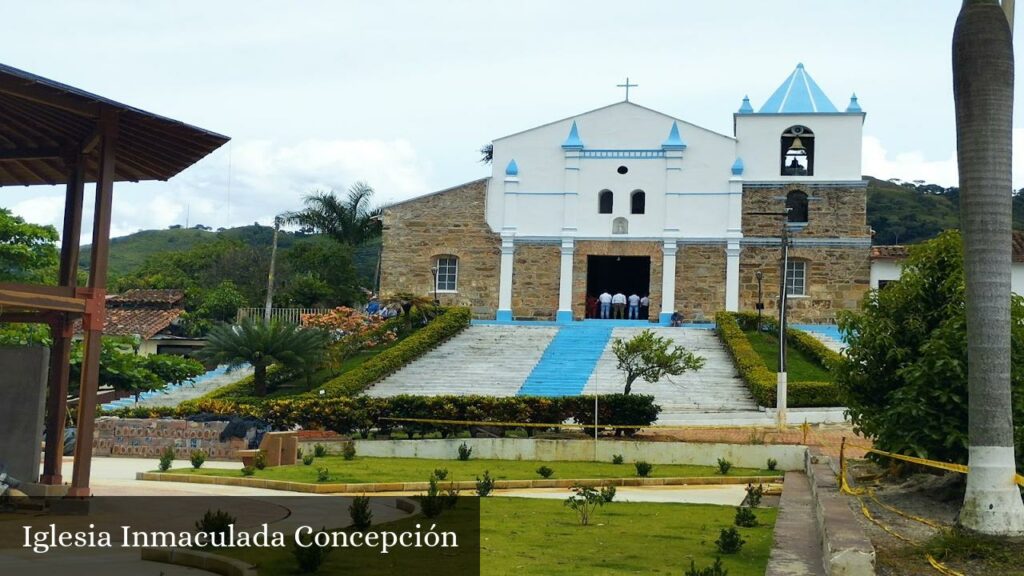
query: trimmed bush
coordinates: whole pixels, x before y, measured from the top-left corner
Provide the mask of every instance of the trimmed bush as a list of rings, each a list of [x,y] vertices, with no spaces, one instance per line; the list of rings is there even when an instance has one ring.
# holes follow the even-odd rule
[[[774,458],[768,458],[766,463],[767,465],[767,469],[771,471],[775,471],[777,467],[778,461]]]
[[[175,451],[173,446],[169,445],[162,452],[159,458],[159,462],[158,467],[161,472],[166,472],[172,464],[175,457]]]
[[[342,449],[342,455],[345,460],[349,461],[354,459],[356,455],[356,449],[355,445],[353,441],[349,440],[350,441],[345,442]]]
[[[752,508],[746,507],[737,507],[734,519],[734,525],[742,527],[754,527],[758,525],[757,517]]]
[[[624,460],[623,456],[621,454],[617,454],[612,456],[612,463],[616,465],[618,465],[623,464]]]
[[[722,458],[717,458],[718,473],[722,475],[727,475],[732,466],[732,463],[726,459]]]
[[[721,529],[719,538],[715,542],[717,548],[720,553],[727,554],[733,554],[738,553],[746,542],[740,535],[735,527],[730,527]]]
[[[190,454],[190,461],[194,469],[198,469],[201,468],[205,461],[207,456],[206,452],[202,450],[193,450]]]
[[[313,464],[314,460],[314,455],[310,454],[307,454],[302,457],[302,461],[303,465],[307,465],[308,466]]]
[[[479,497],[486,497],[491,493],[494,487],[494,479],[490,476],[489,471],[485,471],[482,479],[477,476],[476,485],[476,491]]]
[[[610,484],[606,486],[602,486],[600,490],[600,494],[605,503],[611,503],[615,496],[617,491],[615,486]]]
[[[636,473],[638,477],[647,477],[650,473],[653,468],[653,465],[645,461],[636,461],[635,464]]]
[[[253,466],[246,466],[241,469],[242,476],[252,476],[255,474],[256,470]]]
[[[327,453],[326,446],[320,443],[316,443],[314,446],[314,456],[318,458],[326,457]]]
[[[777,374],[769,370],[762,358],[753,348],[743,330],[743,326],[756,327],[756,314],[720,312],[716,314],[717,334],[730,354],[742,379],[747,385],[755,399],[761,406],[776,407]],[[787,388],[788,407],[816,407],[841,405],[838,387],[832,382],[789,382]],[[787,328],[787,343],[795,348],[799,348],[827,368],[833,365],[839,356],[811,335],[801,331]],[[762,323],[777,329],[778,325],[772,318],[762,317]]]
[[[463,461],[467,461],[471,458],[472,448],[468,446],[464,441],[458,448],[458,460]]]
[[[541,477],[545,479],[549,478],[553,475],[554,471],[553,469],[545,465],[541,465],[536,471]]]
[[[352,527],[358,531],[364,531],[371,526],[373,514],[370,508],[370,501],[369,497],[364,495],[354,497],[349,509],[350,517],[352,521]]]
[[[324,467],[317,467],[317,482],[327,482],[330,478],[329,468]]]
[[[255,468],[261,470],[265,469],[267,462],[267,456],[265,451],[261,450],[256,454],[254,460],[254,464]]]

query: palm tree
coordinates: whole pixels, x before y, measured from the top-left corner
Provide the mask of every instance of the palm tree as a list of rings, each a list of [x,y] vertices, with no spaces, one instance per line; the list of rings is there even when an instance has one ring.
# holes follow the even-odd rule
[[[283,215],[284,222],[298,224],[329,236],[341,243],[356,246],[360,245],[380,234],[379,217],[382,211],[380,207],[373,208],[370,203],[374,194],[374,189],[364,182],[357,182],[348,189],[345,199],[338,197],[334,191],[326,192],[318,191],[304,197],[305,209]]]
[[[216,327],[208,333],[206,346],[199,352],[200,359],[226,364],[234,368],[246,363],[252,364],[254,371],[254,392],[258,397],[267,394],[267,369],[270,365],[278,364],[310,373],[322,359],[328,339],[326,334],[319,330],[301,328],[297,326],[276,321],[266,322],[246,318],[236,325],[224,325]]]
[[[953,34],[953,72],[962,223],[964,234],[968,353],[969,471],[963,506],[959,518],[960,526],[982,533],[1007,536],[1024,534],[1024,503],[1014,481],[1014,451],[1011,400],[1010,360],[1011,224],[1011,167],[1013,88],[1012,1],[1001,7],[999,0],[964,0]]]

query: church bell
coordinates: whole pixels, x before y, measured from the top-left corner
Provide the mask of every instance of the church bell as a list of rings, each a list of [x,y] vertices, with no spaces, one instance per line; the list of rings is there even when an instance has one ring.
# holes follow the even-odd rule
[[[787,155],[798,155],[803,156],[807,155],[807,151],[799,137],[795,137],[788,150],[787,151]]]

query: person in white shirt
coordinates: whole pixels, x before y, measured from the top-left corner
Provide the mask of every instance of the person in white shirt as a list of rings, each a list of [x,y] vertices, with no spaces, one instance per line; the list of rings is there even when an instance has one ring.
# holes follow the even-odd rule
[[[609,293],[605,291],[599,295],[598,299],[600,306],[600,319],[608,319],[610,316],[610,311],[613,297]]]
[[[637,294],[633,293],[628,298],[628,302],[629,306],[628,313],[629,319],[634,320],[639,318],[639,308],[641,299]]]
[[[627,300],[625,294],[618,292],[612,296],[613,317],[616,319],[625,319],[625,309]]]
[[[649,319],[649,310],[650,300],[648,295],[646,295],[640,299],[640,316],[645,319]]]

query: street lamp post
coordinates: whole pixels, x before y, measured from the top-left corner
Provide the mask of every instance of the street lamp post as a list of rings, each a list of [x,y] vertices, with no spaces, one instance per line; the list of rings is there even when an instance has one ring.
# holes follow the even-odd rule
[[[435,306],[439,306],[439,300],[437,294],[438,267],[435,264],[431,269],[433,280],[433,289],[434,297],[433,302]]]
[[[787,296],[786,275],[788,264],[788,251],[790,242],[788,225],[789,207],[781,212],[751,212],[745,214],[783,217],[781,229],[780,287],[778,312],[779,316],[779,366],[777,374],[777,423],[780,429],[786,425],[787,413],[787,393],[788,385],[786,355],[787,347],[785,335],[786,331]],[[760,295],[760,281],[762,276],[759,271],[755,274],[758,278]]]

